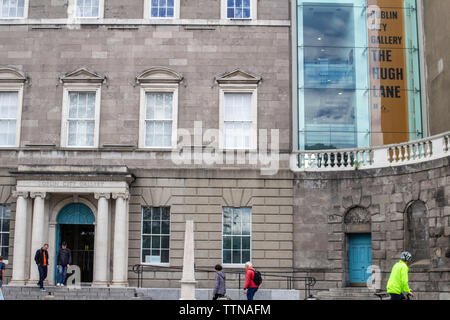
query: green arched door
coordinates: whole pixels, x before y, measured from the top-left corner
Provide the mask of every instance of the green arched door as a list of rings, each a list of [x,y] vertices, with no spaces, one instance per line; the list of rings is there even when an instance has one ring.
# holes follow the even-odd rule
[[[77,265],[81,271],[81,279],[82,283],[91,283],[93,279],[94,236],[95,230],[94,221],[95,223],[95,216],[89,207],[81,203],[72,203],[65,206],[59,213],[57,217],[56,236],[55,267],[57,264],[57,252],[61,247],[61,243],[65,241],[72,254],[72,265]],[[56,267],[55,269],[55,280],[56,278]]]

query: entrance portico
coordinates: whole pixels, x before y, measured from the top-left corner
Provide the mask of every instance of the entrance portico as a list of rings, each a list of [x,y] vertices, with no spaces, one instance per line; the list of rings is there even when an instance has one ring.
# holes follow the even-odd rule
[[[94,260],[92,286],[103,287],[109,286],[124,287],[128,285],[127,265],[128,261],[128,215],[129,183],[134,180],[126,167],[91,168],[95,170],[84,168],[79,168],[74,172],[74,167],[66,167],[50,168],[46,166],[21,166],[17,173],[17,182],[15,195],[17,199],[14,241],[13,270],[10,285],[31,285],[35,286],[38,280],[37,268],[34,262],[34,253],[45,243],[49,244],[50,261],[47,279],[50,285],[55,283],[55,258],[59,245],[56,240],[57,236],[57,217],[61,210],[66,206],[72,203],[81,203],[89,207],[95,217]],[[112,255],[112,266],[110,261]]]

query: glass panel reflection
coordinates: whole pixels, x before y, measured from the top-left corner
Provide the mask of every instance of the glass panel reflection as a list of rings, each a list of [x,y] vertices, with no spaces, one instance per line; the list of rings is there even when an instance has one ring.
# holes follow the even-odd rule
[[[353,5],[332,5],[323,3],[319,5],[315,4],[306,4],[303,11],[304,45],[307,46],[327,46],[331,47],[335,46],[344,47],[354,47],[355,43],[354,34],[354,26]]]
[[[306,47],[304,50],[304,86],[307,88],[325,88],[329,87],[334,88],[355,88],[355,67],[354,62],[355,48],[341,48],[319,47]]]
[[[421,97],[420,64],[418,45],[416,0],[297,0],[298,8],[298,39],[299,145],[301,149],[355,148],[402,142],[423,138]]]
[[[305,149],[352,148],[357,146],[355,113],[356,91],[354,17],[352,5],[330,5],[324,4],[320,6],[314,5],[306,5],[303,11],[304,45],[307,46],[303,49],[304,63],[304,87],[309,89],[304,89],[305,148]]]
[[[325,89],[308,89],[304,91],[305,102],[306,100],[308,105],[305,105],[305,150],[329,149],[346,148],[353,148],[357,146],[357,140],[356,136],[357,128],[355,118],[355,90]]]

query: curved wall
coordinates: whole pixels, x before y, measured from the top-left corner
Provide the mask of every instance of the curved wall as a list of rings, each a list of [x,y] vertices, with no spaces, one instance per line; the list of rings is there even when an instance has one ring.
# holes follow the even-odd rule
[[[296,173],[294,187],[294,268],[308,272],[317,277],[318,283],[314,289],[318,290],[336,287],[344,287],[348,285],[347,239],[349,233],[370,232],[372,237],[372,264],[380,267],[382,274],[381,289],[384,289],[392,266],[399,258],[400,254],[408,245],[410,235],[407,231],[406,214],[409,205],[416,200],[424,201],[427,211],[426,218],[430,258],[412,266],[410,273],[411,286],[419,293],[427,293],[421,297],[426,299],[449,298],[450,294],[450,214],[450,157],[440,159],[419,164],[373,170],[320,173]],[[366,231],[362,224],[358,231],[358,225],[349,228],[343,219],[346,212],[355,206],[359,206],[368,210],[371,216],[370,228]]]

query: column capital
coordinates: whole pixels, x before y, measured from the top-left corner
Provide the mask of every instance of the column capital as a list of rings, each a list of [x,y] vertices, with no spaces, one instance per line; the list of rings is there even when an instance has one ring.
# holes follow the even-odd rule
[[[25,198],[25,199],[29,197],[29,192],[21,191],[13,191],[12,196],[16,198],[20,197]]]
[[[94,195],[95,199],[99,200],[101,198],[106,198],[104,199],[109,200],[111,197],[111,193],[94,193]]]
[[[129,192],[122,192],[118,193],[112,193],[112,198],[116,200],[116,199],[121,198],[124,200],[127,200],[129,197]]]
[[[47,193],[45,192],[30,192],[30,197],[34,199],[35,198],[40,197],[41,199],[45,199],[47,197]]]

